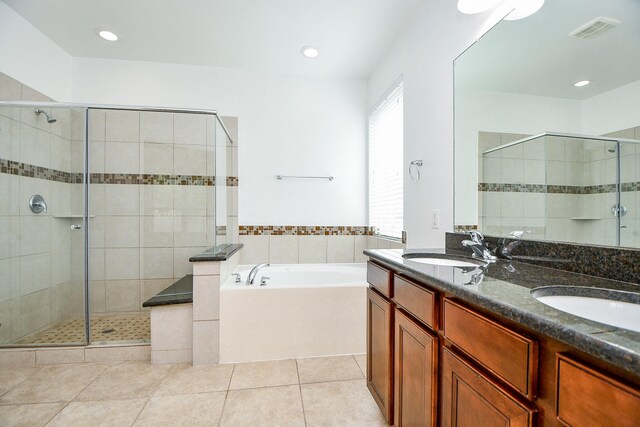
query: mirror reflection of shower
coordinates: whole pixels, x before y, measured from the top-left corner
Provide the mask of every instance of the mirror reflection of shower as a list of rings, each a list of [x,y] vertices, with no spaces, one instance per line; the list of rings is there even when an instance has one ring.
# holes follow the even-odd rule
[[[54,123],[58,120],[52,116],[54,115],[48,113],[45,111],[38,108],[35,108],[34,112],[38,117],[40,114],[44,114],[46,116],[48,124],[49,123]]]

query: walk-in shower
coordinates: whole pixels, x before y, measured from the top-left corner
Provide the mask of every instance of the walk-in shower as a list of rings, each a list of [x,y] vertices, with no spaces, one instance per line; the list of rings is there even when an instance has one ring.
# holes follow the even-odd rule
[[[228,155],[231,139],[223,121],[215,111],[161,108],[106,106],[54,103],[0,102],[0,305],[0,346],[50,346],[149,342],[149,315],[141,303],[191,271],[189,257],[213,246],[227,243],[226,218]]]
[[[640,140],[607,136],[591,136],[556,133],[546,133],[523,138],[479,152],[479,228],[486,234],[503,236],[514,230],[531,230],[526,238],[602,245],[617,245],[640,248],[640,200],[637,196],[640,186]],[[496,140],[494,133],[489,138]],[[480,139],[488,135],[481,133]],[[480,145],[486,145],[482,139]]]

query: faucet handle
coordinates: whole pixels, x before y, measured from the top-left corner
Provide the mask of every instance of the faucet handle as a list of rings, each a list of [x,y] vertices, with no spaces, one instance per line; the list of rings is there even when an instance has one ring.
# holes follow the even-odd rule
[[[271,278],[270,277],[264,276],[261,277],[260,286],[266,286],[267,284],[267,280]]]
[[[483,235],[480,232],[476,231],[470,231],[469,233],[471,240],[475,242],[476,243],[482,243],[484,239]]]
[[[517,239],[521,239],[525,233],[531,233],[531,230],[513,230],[509,235],[509,237]]]
[[[241,282],[241,275],[238,273],[232,273],[232,276],[236,277],[235,278],[235,283],[237,283]]]

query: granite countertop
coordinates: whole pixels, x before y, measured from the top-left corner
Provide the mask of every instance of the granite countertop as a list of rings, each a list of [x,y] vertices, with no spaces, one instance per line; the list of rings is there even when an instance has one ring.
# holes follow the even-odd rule
[[[443,250],[422,250],[418,249],[404,250],[364,250],[366,255],[385,264],[417,281],[428,281],[431,287],[488,310],[542,334],[574,347],[640,377],[640,333],[588,320],[557,310],[538,301],[531,294],[532,289],[544,286],[569,286],[592,287],[635,292],[640,293],[640,285],[558,270],[514,261],[500,260],[489,265],[481,283],[477,285],[468,284],[471,278],[478,270],[470,271],[460,268],[422,264],[402,257],[403,253],[430,252],[444,253]],[[453,255],[462,255],[458,252],[448,251]]]
[[[217,261],[226,261],[233,255],[243,247],[243,244],[224,244],[209,249],[199,254],[193,256],[189,258],[190,262]]]
[[[193,275],[187,275],[143,303],[143,307],[148,307],[178,304],[189,303],[193,302]]]

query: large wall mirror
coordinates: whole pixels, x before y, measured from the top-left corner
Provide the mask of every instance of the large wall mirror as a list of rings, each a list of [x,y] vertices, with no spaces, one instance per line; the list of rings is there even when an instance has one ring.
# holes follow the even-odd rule
[[[455,225],[457,231],[476,228],[487,235],[504,236],[515,230],[531,230],[524,238],[611,246],[640,247],[640,77],[640,0],[547,0],[539,12],[521,21],[501,21],[455,61]]]

